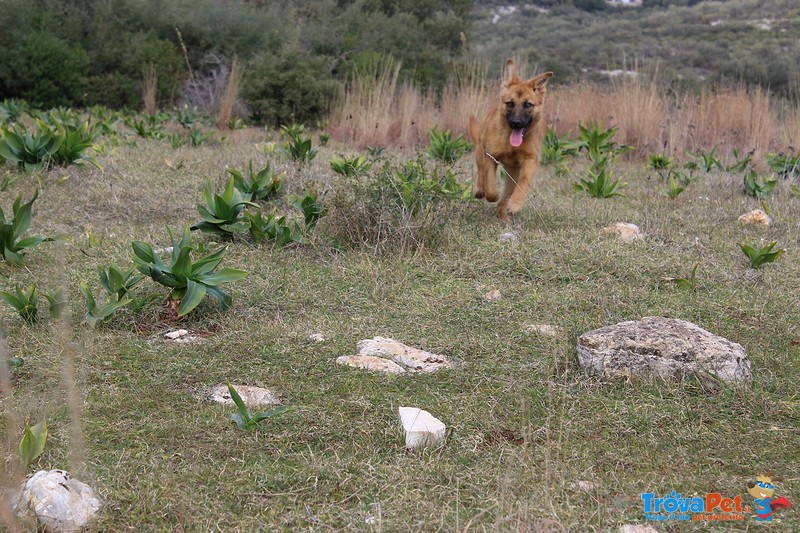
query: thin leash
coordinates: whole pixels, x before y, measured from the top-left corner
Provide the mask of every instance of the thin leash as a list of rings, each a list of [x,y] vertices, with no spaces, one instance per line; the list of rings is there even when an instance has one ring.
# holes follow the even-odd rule
[[[485,151],[485,155],[487,156],[495,162],[501,169],[506,176],[511,179],[511,180],[517,187],[519,186],[515,179],[509,174],[501,163],[493,156],[489,153]]]

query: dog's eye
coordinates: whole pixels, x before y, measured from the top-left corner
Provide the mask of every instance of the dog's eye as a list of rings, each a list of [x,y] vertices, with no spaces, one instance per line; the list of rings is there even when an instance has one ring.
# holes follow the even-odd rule
[[[506,107],[509,109],[513,109],[514,105],[514,102],[512,101],[508,101],[510,102],[506,102]]]
[[[525,102],[524,107],[526,109],[532,109],[530,108],[534,107],[532,103],[528,102]]]

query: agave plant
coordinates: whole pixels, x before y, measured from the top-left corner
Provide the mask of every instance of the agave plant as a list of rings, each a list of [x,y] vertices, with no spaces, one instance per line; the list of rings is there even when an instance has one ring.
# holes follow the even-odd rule
[[[578,183],[574,184],[574,189],[578,192],[582,191],[595,198],[610,198],[616,196],[625,196],[621,191],[627,184],[614,179],[608,165],[608,155],[595,160],[591,169],[588,170],[589,175],[589,179],[585,179],[581,178]]]
[[[246,231],[248,226],[241,215],[246,206],[259,207],[253,202],[235,186],[235,177],[231,176],[222,195],[212,194],[208,185],[204,191],[204,197],[205,205],[197,203],[197,209],[203,220],[193,225],[190,229],[220,234],[230,238],[236,232]]]
[[[85,283],[80,283],[80,291],[84,296],[87,310],[85,314],[85,319],[90,327],[94,328],[98,324],[110,320],[119,309],[128,305],[133,301],[129,298],[117,299],[113,296],[110,296],[106,303],[102,305],[98,304],[89,286]]]
[[[224,310],[231,304],[232,298],[229,293],[220,288],[222,284],[244,278],[248,273],[237,269],[229,268],[217,269],[225,255],[226,247],[221,249],[196,261],[192,261],[191,255],[194,250],[190,229],[186,227],[179,241],[169,232],[172,244],[171,264],[164,264],[150,245],[140,241],[133,242],[134,262],[137,269],[158,283],[171,289],[170,299],[181,302],[177,310],[179,317],[189,313],[208,295],[216,299]]]
[[[118,301],[123,299],[138,282],[145,278],[142,274],[134,276],[135,268],[125,269],[124,270],[114,265],[110,265],[106,269],[100,268],[98,272],[100,278],[101,284],[108,294],[116,298]]]
[[[13,219],[7,222],[2,208],[0,208],[0,256],[5,260],[14,265],[21,266],[23,262],[23,257],[27,250],[47,241],[51,241],[54,239],[37,236],[21,238],[27,231],[30,225],[32,216],[32,205],[38,196],[38,189],[31,200],[25,204],[21,204],[22,196],[18,196],[12,206]]]
[[[472,148],[471,143],[461,135],[453,137],[449,129],[443,132],[438,130],[438,128],[433,128],[430,133],[430,141],[428,149],[428,154],[432,157],[441,161],[447,164],[453,164]]]
[[[336,155],[331,159],[330,163],[332,170],[341,175],[347,177],[363,174],[369,171],[372,165],[365,156],[361,155],[357,156],[349,157],[341,155]]]
[[[37,128],[29,130],[23,125],[17,123],[4,127],[0,132],[0,156],[9,161],[28,171],[33,171],[48,165],[60,147],[64,138],[37,119]]]
[[[745,242],[738,244],[742,251],[747,257],[750,263],[750,267],[754,269],[761,267],[764,264],[773,262],[785,253],[785,249],[772,250],[776,246],[777,242],[771,242],[760,248],[757,248]]]
[[[312,137],[302,137],[305,128],[301,125],[292,125],[290,126],[282,125],[283,135],[287,138],[287,142],[282,146],[278,148],[284,155],[297,162],[304,163],[308,163],[315,158],[319,151],[319,147],[312,147]]]
[[[318,198],[315,192],[307,190],[303,196],[294,195],[289,198],[289,203],[303,214],[306,229],[310,229],[314,227],[318,221],[320,217],[324,215],[326,209],[318,202]]]
[[[96,136],[95,131],[90,127],[87,121],[78,126],[65,125],[57,126],[56,129],[61,139],[60,145],[53,155],[52,160],[54,163],[62,166],[68,166],[72,164],[76,164],[80,165],[84,162],[88,162],[99,169],[101,168],[96,159],[90,156],[85,153],[94,143]]]
[[[0,298],[17,311],[21,318],[30,324],[37,322],[38,304],[37,284],[33,283],[23,290],[18,283],[15,288],[15,293],[0,291]]]
[[[752,170],[748,173],[744,175],[743,184],[745,194],[752,197],[762,199],[768,196],[777,184],[777,180],[772,177],[759,177],[755,170]]]
[[[10,99],[4,99],[2,103],[0,103],[0,124],[3,124],[7,122],[14,122],[19,121],[27,106],[24,100]]]
[[[250,224],[249,229],[250,234],[256,244],[260,244],[267,239],[279,247],[283,247],[291,243],[303,243],[307,242],[306,238],[302,229],[295,223],[290,224],[286,222],[285,217],[277,217],[274,213],[265,218],[259,211],[255,213],[247,215]]]
[[[233,178],[235,187],[239,191],[247,198],[252,201],[259,200],[265,200],[272,196],[276,195],[283,185],[284,177],[283,173],[276,175],[274,171],[271,167],[269,161],[266,162],[265,167],[257,172],[253,172],[252,159],[248,166],[249,175],[246,178],[242,173],[235,169],[227,169],[227,171]]]

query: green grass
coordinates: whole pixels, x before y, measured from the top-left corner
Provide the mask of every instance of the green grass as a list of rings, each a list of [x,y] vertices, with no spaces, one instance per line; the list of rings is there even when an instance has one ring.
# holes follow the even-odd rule
[[[288,248],[256,247],[239,237],[230,243],[224,265],[249,271],[249,277],[227,286],[235,300],[224,314],[209,300],[177,323],[162,322],[165,299],[136,317],[124,310],[108,325],[95,330],[73,323],[64,334],[48,320],[29,327],[8,308],[0,308],[9,356],[22,356],[26,363],[12,372],[14,397],[3,406],[20,425],[23,415],[38,421],[47,404],[49,439],[39,467],[68,468],[97,489],[106,505],[95,530],[447,530],[524,529],[611,530],[621,523],[642,522],[641,492],[740,495],[750,504],[745,483],[767,469],[787,478],[777,491],[796,505],[800,408],[795,376],[800,357],[798,314],[800,200],[778,190],[769,201],[777,224],[765,229],[741,227],[735,218],[756,205],[739,191],[740,177],[722,172],[696,179],[686,193],[672,200],[659,196],[643,161],[618,167],[628,184],[625,197],[598,201],[572,192],[573,178],[542,168],[527,207],[512,222],[517,241],[498,241],[505,230],[486,202],[449,200],[433,214],[446,220],[439,240],[419,252],[389,253],[369,245],[336,251],[328,241],[325,216],[311,234],[311,244]],[[84,315],[78,282],[96,283],[97,266],[128,263],[133,239],[168,246],[167,226],[176,230],[193,221],[206,178],[224,183],[226,165],[237,169],[260,155],[264,132],[246,131],[221,145],[173,149],[165,142],[137,139],[136,147],[121,145],[99,159],[102,169],[69,169],[40,179],[21,175],[7,197],[28,196],[44,181],[31,227],[36,233],[66,236],[64,242],[42,244],[26,256],[26,270],[0,264],[7,286],[37,282],[43,289],[65,284],[72,317]],[[754,365],[751,389],[709,388],[702,383],[604,382],[586,376],[577,365],[576,336],[596,327],[651,315],[683,318],[745,346]],[[459,368],[428,375],[382,376],[334,365],[335,357],[355,353],[356,342],[380,334],[453,358]],[[270,387],[294,409],[245,433],[229,420],[235,408],[212,405],[203,398],[213,385],[228,382]],[[324,199],[348,182],[328,168],[330,157],[345,147],[333,146],[304,168],[272,155],[273,169],[287,173],[284,191],[269,206],[288,214],[287,194],[299,194],[313,183]],[[443,449],[406,453],[396,411],[401,404],[428,409],[451,430]],[[82,401],[80,444],[60,387],[63,334],[76,342],[75,374]],[[736,243],[763,239],[787,248],[784,258],[757,271],[750,270]],[[616,221],[636,222],[648,235],[646,243],[627,246],[601,234],[600,228]],[[159,335],[176,326],[209,334],[205,343],[190,346],[166,345]],[[695,294],[662,279],[683,274],[702,258]],[[777,511],[774,530],[800,530],[797,510]],[[524,323],[550,323],[563,331],[554,339],[525,332]],[[471,160],[465,156],[454,167],[464,181],[474,176]],[[141,282],[138,292],[167,294],[157,286]],[[499,288],[504,298],[488,303],[482,294]],[[163,160],[186,160],[180,170],[171,170]],[[750,519],[720,526],[742,529],[755,521]],[[578,480],[597,483],[590,491],[575,486]],[[195,233],[194,238],[210,244],[215,237]],[[404,163],[416,154],[390,154]],[[325,342],[310,341],[311,333],[323,333]],[[86,237],[85,225],[93,225],[93,241]]]

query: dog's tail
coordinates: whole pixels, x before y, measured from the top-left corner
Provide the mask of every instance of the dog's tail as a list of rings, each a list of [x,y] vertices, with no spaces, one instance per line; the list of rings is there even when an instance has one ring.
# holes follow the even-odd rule
[[[478,144],[479,134],[480,129],[479,124],[477,120],[474,116],[469,116],[469,133],[471,137],[474,144]]]

